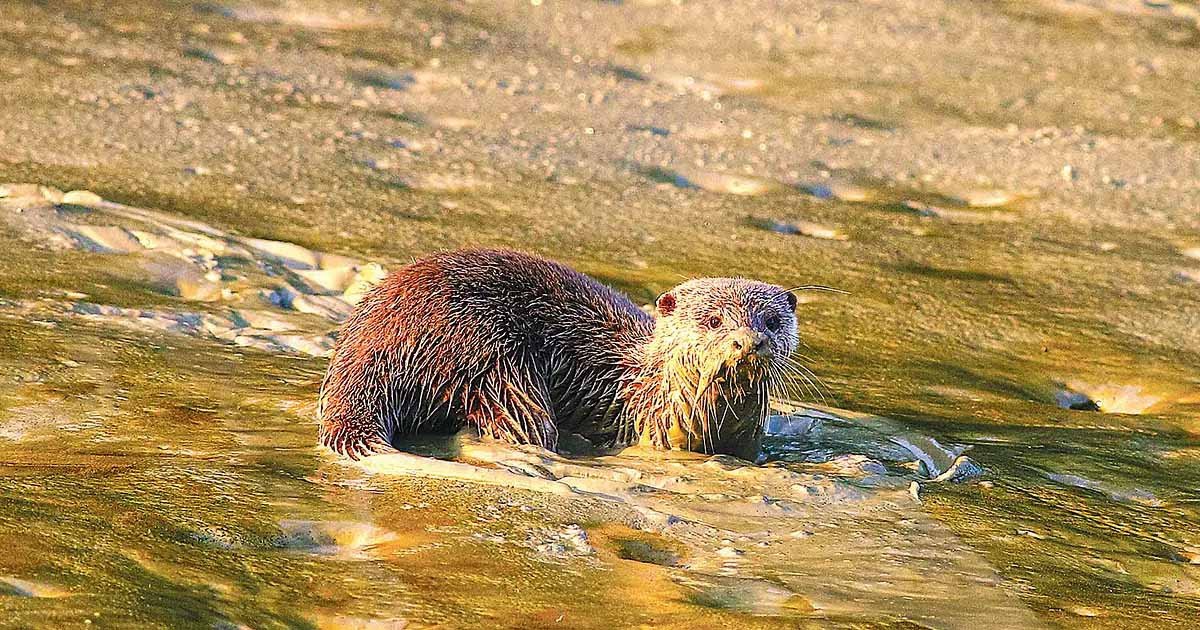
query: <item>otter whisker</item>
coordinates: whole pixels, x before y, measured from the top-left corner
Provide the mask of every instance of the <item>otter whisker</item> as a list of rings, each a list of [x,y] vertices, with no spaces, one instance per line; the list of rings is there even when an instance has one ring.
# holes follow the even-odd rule
[[[721,416],[717,421],[716,426],[717,433],[720,434],[723,430],[723,425],[724,421],[730,410],[731,405],[726,397],[722,393],[722,398],[726,398],[726,405],[723,410]]]
[[[801,285],[784,290],[789,293],[797,291],[811,290],[824,291],[848,295],[852,294],[848,291],[823,285]]]
[[[815,394],[821,400],[823,404],[827,404],[826,399],[825,392],[828,388],[813,371],[792,357],[782,357],[782,364],[791,369],[791,372],[779,372],[785,376],[781,381],[781,385],[795,385],[797,376],[811,388],[811,392]]]
[[[827,390],[829,390],[828,385],[821,380],[819,376],[806,365],[792,359],[792,364],[801,371],[805,372]]]
[[[804,383],[798,380],[797,375],[791,372],[783,372],[781,368],[780,374],[783,378],[780,379],[780,386],[786,388],[790,387],[792,394],[802,398],[810,397],[808,394],[817,395],[816,391],[810,388]]]
[[[818,383],[820,378],[807,367],[796,362],[793,366],[797,371],[796,373],[806,382],[810,384],[816,391],[823,404],[827,404],[826,397],[822,388]]]

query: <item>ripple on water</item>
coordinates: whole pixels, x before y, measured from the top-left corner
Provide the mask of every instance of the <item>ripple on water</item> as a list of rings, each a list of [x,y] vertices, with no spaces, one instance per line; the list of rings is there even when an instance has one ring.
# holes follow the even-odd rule
[[[1094,480],[1072,474],[1046,473],[1047,478],[1057,483],[1100,493],[1115,501],[1129,503],[1135,503],[1147,506],[1158,507],[1164,506],[1164,502],[1159,499],[1151,492],[1138,488],[1118,488],[1108,483]]]
[[[367,523],[348,521],[283,520],[278,524],[282,533],[275,541],[276,546],[285,549],[320,555],[334,556],[346,559],[369,559],[382,554],[388,549],[401,545],[401,539],[395,532]]]

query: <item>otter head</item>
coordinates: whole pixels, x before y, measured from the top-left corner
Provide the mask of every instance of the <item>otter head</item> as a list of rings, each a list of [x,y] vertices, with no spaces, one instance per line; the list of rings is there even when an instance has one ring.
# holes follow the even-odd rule
[[[651,439],[656,446],[741,455],[757,454],[767,407],[767,395],[774,381],[783,377],[798,343],[795,296],[778,286],[739,278],[706,278],[685,282],[657,298],[655,330],[646,350],[648,362],[655,367],[664,400],[660,405],[661,420],[642,422],[642,437]]]
[[[795,296],[778,286],[740,278],[705,278],[686,282],[661,295],[656,302],[657,319],[655,329],[655,340],[664,351],[669,344],[677,351],[672,354],[694,365],[721,373],[712,376],[726,376],[748,386],[783,370],[798,344]]]

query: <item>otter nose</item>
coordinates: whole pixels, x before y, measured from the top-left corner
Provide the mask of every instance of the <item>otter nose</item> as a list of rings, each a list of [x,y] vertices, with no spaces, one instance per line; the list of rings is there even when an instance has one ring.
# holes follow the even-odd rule
[[[731,342],[733,348],[738,355],[743,358],[747,358],[751,356],[768,356],[771,352],[771,348],[768,337],[764,334],[749,328],[743,328],[734,332]]]

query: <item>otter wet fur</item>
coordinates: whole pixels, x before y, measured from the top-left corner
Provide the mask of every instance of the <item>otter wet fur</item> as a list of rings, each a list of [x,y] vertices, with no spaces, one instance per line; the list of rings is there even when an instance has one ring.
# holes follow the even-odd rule
[[[598,446],[623,446],[640,443],[658,448],[730,454],[753,460],[759,453],[770,393],[788,380],[798,339],[794,295],[781,287],[740,278],[691,279],[657,298],[654,317],[644,312],[622,294],[562,264],[523,253],[501,250],[462,250],[434,254],[395,271],[364,297],[343,327],[320,392],[320,442],[351,459],[394,450],[394,440],[422,432],[452,432],[471,426],[482,436],[556,450],[560,434],[576,433]]]

